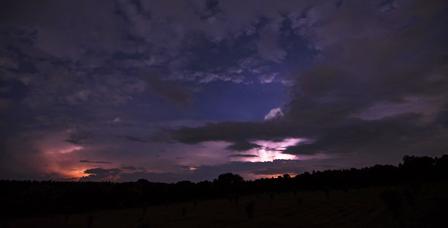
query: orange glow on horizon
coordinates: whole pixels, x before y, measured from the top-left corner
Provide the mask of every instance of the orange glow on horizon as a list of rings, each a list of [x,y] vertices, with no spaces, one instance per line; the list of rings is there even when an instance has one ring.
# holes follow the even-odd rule
[[[63,170],[58,171],[63,175],[69,179],[79,180],[80,178],[85,177],[90,175],[85,173],[86,168],[71,168],[73,169]]]
[[[44,165],[42,165],[43,169],[42,171],[52,176],[56,176],[63,180],[79,180],[80,178],[88,176],[84,171],[92,167],[88,164],[82,164],[79,162],[84,151],[85,147],[81,145],[66,142],[66,138],[68,137],[69,130],[66,131],[49,134],[36,141],[36,146],[41,152],[42,161]]]

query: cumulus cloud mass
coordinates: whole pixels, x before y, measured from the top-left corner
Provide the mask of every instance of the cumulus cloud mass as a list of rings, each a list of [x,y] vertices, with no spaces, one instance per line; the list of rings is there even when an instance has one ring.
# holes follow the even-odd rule
[[[448,150],[448,16],[448,2],[444,0],[374,0],[370,1],[338,0],[271,1],[267,0],[206,0],[144,1],[104,0],[56,1],[7,0],[0,2],[0,179],[51,179],[127,181],[142,178],[157,181],[201,180],[213,178],[222,172],[234,172],[249,178],[321,169],[355,167],[378,163],[395,164],[405,155],[441,155]]]

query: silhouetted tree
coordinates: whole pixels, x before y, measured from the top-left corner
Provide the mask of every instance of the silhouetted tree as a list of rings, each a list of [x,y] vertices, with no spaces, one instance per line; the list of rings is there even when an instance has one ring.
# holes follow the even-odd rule
[[[246,194],[268,196],[271,204],[276,194],[287,191],[295,193],[299,191],[310,190],[314,191],[323,190],[328,199],[330,191],[337,190],[350,190],[373,186],[381,186],[404,185],[409,187],[403,193],[403,198],[411,205],[415,202],[415,198],[420,194],[420,187],[429,181],[448,181],[448,155],[438,158],[405,156],[400,166],[380,165],[358,169],[331,170],[306,172],[292,178],[287,174],[279,178],[261,179],[244,181],[241,176],[230,173],[221,174],[213,182],[205,181],[194,183],[187,181],[181,181],[174,184],[154,183],[142,178],[135,182],[120,183],[102,182],[85,182],[25,181],[0,181],[0,206],[4,213],[0,213],[0,217],[5,217],[37,215],[55,213],[69,214],[90,211],[105,208],[109,209],[135,207],[145,208],[150,205],[157,205],[175,202],[193,201],[194,206],[199,199],[225,198],[237,203],[239,198]],[[390,193],[385,193],[382,197],[388,208],[393,211],[400,207],[397,198]]]
[[[218,176],[217,183],[221,185],[231,185],[240,184],[244,182],[244,179],[240,176],[236,174],[230,173],[226,173]]]
[[[433,172],[435,161],[433,158],[429,157],[404,156],[403,158],[403,162],[400,167],[405,174],[412,179],[425,177],[429,177],[428,175]]]

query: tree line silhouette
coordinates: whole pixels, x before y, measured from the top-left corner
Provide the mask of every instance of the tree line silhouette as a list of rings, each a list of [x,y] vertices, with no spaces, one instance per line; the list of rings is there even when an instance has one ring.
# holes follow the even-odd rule
[[[428,182],[448,181],[448,154],[437,158],[427,157],[405,156],[399,166],[387,165],[377,165],[370,167],[358,169],[354,168],[350,169],[306,172],[291,178],[288,174],[275,178],[251,180],[244,180],[241,176],[230,173],[223,174],[212,181],[204,181],[195,183],[187,181],[182,181],[170,184],[166,183],[154,183],[144,179],[133,182],[120,183],[106,182],[67,182],[45,181],[20,181],[4,180],[0,181],[0,206],[2,211],[1,216],[12,217],[30,216],[55,213],[70,213],[90,211],[100,209],[108,209],[138,207],[143,207],[185,201],[193,201],[195,205],[198,200],[224,198],[237,202],[242,195],[265,193],[274,198],[277,192],[322,191],[327,195],[334,190],[345,190],[375,186],[412,185],[418,185]],[[386,202],[391,202],[391,209],[395,205],[393,193],[385,192],[382,196]],[[253,205],[246,208],[249,215]]]

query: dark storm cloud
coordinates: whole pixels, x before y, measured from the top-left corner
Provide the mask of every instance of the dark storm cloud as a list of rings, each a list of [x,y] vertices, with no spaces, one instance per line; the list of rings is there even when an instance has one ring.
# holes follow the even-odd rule
[[[254,139],[261,139],[272,140],[281,139],[285,137],[298,135],[298,130],[295,125],[292,125],[291,122],[283,121],[268,121],[263,123],[257,122],[228,122],[210,123],[201,127],[183,127],[173,132],[173,138],[183,143],[194,144],[205,141],[223,141],[232,142],[235,143],[228,148],[238,150],[244,150],[244,148],[254,148],[254,144],[247,142]]]
[[[301,17],[297,19],[297,32],[304,36],[320,50],[312,68],[298,74],[292,91],[293,95],[292,101],[285,107],[285,115],[281,121],[271,122],[237,123],[238,122],[211,124],[196,128],[182,128],[174,132],[174,137],[182,142],[193,143],[212,140],[219,141],[237,142],[268,138],[278,138],[290,136],[310,138],[312,143],[300,144],[288,149],[288,153],[303,154],[357,152],[375,153],[372,148],[379,150],[378,156],[395,157],[404,153],[415,153],[429,149],[428,153],[441,153],[448,145],[440,139],[447,131],[435,117],[441,110],[442,105],[448,101],[448,82],[446,74],[448,46],[445,41],[448,37],[445,25],[448,20],[446,14],[448,7],[445,1],[432,1],[425,3],[418,1],[391,1],[392,7],[374,2],[345,1],[342,5],[323,4],[312,7]],[[429,142],[435,143],[433,147],[428,146]]]
[[[446,12],[447,6],[441,1],[433,1],[427,5],[411,1],[400,4],[400,8],[389,12],[367,11],[361,15],[355,9],[362,11],[364,7],[354,3],[342,7],[344,12],[351,13],[352,18],[345,15],[336,16],[328,25],[316,30],[315,39],[326,45],[322,50],[322,63],[317,65],[310,71],[298,77],[295,100],[289,105],[289,118],[314,124],[323,130],[315,143],[303,146],[303,153],[315,153],[319,151],[340,152],[366,151],[375,153],[367,148],[372,145],[379,150],[397,154],[408,152],[395,150],[408,148],[410,141],[419,142],[430,140],[437,142],[437,135],[445,131],[436,127],[437,123],[430,119],[423,123],[421,116],[404,115],[374,120],[366,120],[358,114],[378,104],[390,103],[389,109],[374,110],[380,117],[388,112],[392,113],[409,104],[408,97],[417,97],[423,99],[435,96],[442,104],[448,97],[446,93],[447,83],[446,77],[436,79],[438,84],[434,85],[435,72],[446,67],[446,55],[448,47],[443,41],[448,35],[444,29],[441,21],[447,21]],[[328,37],[333,28],[347,32],[342,34],[336,33],[336,38],[342,37],[340,41],[333,41]],[[433,107],[426,105],[425,109],[438,110],[440,103],[435,102]],[[361,28],[349,26],[354,22],[368,25]],[[409,113],[422,114],[425,110],[410,110]],[[410,154],[416,150],[426,150],[426,147],[418,147],[409,151]],[[301,153],[301,147],[297,146],[295,153]],[[367,30],[378,29],[372,34]],[[440,153],[439,149],[428,153]],[[412,20],[410,18],[416,15],[420,15]],[[382,24],[389,20],[390,24]],[[403,143],[403,139],[409,140]]]
[[[138,177],[159,180],[168,180],[212,178],[225,171],[254,173],[301,172],[303,166],[327,167],[332,163],[360,165],[356,162],[392,162],[406,153],[437,154],[447,150],[448,61],[447,3],[443,0],[342,1],[250,0],[203,1],[199,0],[147,1],[56,1],[7,0],[0,3],[0,117],[1,173],[6,177],[26,177],[41,178],[58,174],[45,172],[41,166],[52,165],[55,172],[62,168],[78,169],[81,162],[90,179],[129,180]],[[216,154],[234,151],[233,158],[245,156],[244,151],[258,148],[254,140],[279,141],[288,137],[309,139],[304,143],[288,148],[285,152],[299,155],[316,156],[322,153],[336,158],[319,164],[312,161],[300,161],[264,163],[228,163],[229,154]],[[274,94],[251,97],[245,87],[228,98],[223,95],[229,87],[211,87],[224,81],[233,85],[255,85],[261,90],[273,84],[282,84],[291,94],[289,101],[277,102],[266,110],[257,107],[259,122],[234,109],[249,103],[266,103]],[[103,159],[119,165],[166,167],[160,172],[119,168],[89,169]],[[262,116],[286,103],[281,109],[283,115],[269,121],[262,121]],[[59,154],[56,160],[50,152],[55,148],[64,151],[68,148],[82,148],[77,153]],[[185,173],[184,163],[198,168],[194,173]],[[185,159],[199,149],[198,161]],[[222,160],[220,165],[207,165],[207,159]],[[208,148],[201,144],[207,141],[225,141],[230,143],[217,142]],[[212,93],[205,88],[217,88],[209,102],[206,98]],[[48,145],[37,147],[41,140],[49,140]],[[178,129],[167,133],[166,129]],[[189,151],[179,152],[182,147]]]
[[[39,179],[43,178],[42,172],[40,167],[36,167],[35,163],[43,160],[37,150],[31,146],[27,141],[22,141],[28,138],[12,139],[3,138],[0,144],[1,151],[0,156],[0,179],[8,179],[12,178],[19,179],[25,179],[30,178]],[[19,153],[14,151],[22,151]]]
[[[254,3],[244,3],[244,11],[236,11],[234,7],[242,8],[241,4],[233,1],[220,2],[212,7],[205,1],[177,1],[173,4],[167,4],[162,1],[147,2],[109,1],[84,1],[73,3],[54,1],[37,2],[24,0],[20,1],[3,1],[0,26],[2,33],[2,56],[1,60],[2,76],[25,82],[31,91],[25,102],[31,106],[50,105],[55,103],[73,105],[92,104],[125,104],[130,102],[145,89],[177,104],[191,103],[192,95],[190,90],[174,80],[209,82],[217,80],[240,82],[275,74],[275,70],[258,56],[256,47],[249,47],[258,40],[256,33],[261,15],[267,14],[273,22],[271,36],[275,36],[280,26],[277,14],[262,12],[272,10],[268,2],[264,2],[254,9],[250,6]],[[260,45],[264,52],[269,53],[272,46],[279,46],[275,44]],[[200,15],[213,9],[208,20],[204,21]],[[286,9],[295,3],[288,3],[278,7]],[[247,33],[241,32],[251,28],[256,29]]]
[[[235,158],[254,158],[258,157],[257,155],[245,154],[233,154],[228,157]]]
[[[87,160],[81,160],[78,162],[83,163],[98,164],[110,164],[112,163],[107,161],[103,161]]]
[[[164,98],[168,99],[168,100],[177,104],[184,105],[191,103],[192,97],[192,90],[183,85],[179,83],[161,80],[160,77],[152,75],[153,76],[144,77],[147,83],[151,90],[155,92],[158,95]]]
[[[330,128],[322,132],[316,140],[311,143],[289,147],[284,153],[301,154],[313,154],[321,152],[340,153],[347,153],[356,150],[365,150],[374,148],[378,149],[378,154],[385,150],[390,151],[391,149],[404,148],[413,143],[414,140],[427,140],[440,133],[440,129],[422,123],[420,115],[412,114],[405,114],[405,115],[386,118],[379,120],[366,121],[358,119],[354,119],[337,127]]]
[[[74,131],[70,132],[70,133],[65,141],[73,144],[77,144],[80,145],[86,142],[92,136],[91,132],[81,131],[77,130],[79,131]]]
[[[132,142],[145,143],[151,142],[150,141],[150,140],[134,136],[124,136],[125,139]]]
[[[231,145],[227,147],[227,149],[237,151],[245,151],[256,148],[259,148],[260,146],[254,143],[252,143],[245,141],[241,141],[239,142],[235,142]]]
[[[91,180],[95,180],[99,181],[101,180],[103,181],[110,180],[108,181],[115,180],[121,172],[121,170],[117,168],[110,169],[98,168],[93,168],[91,169],[85,170],[84,173],[89,175],[89,178],[83,179],[81,180],[87,180],[85,181]]]

